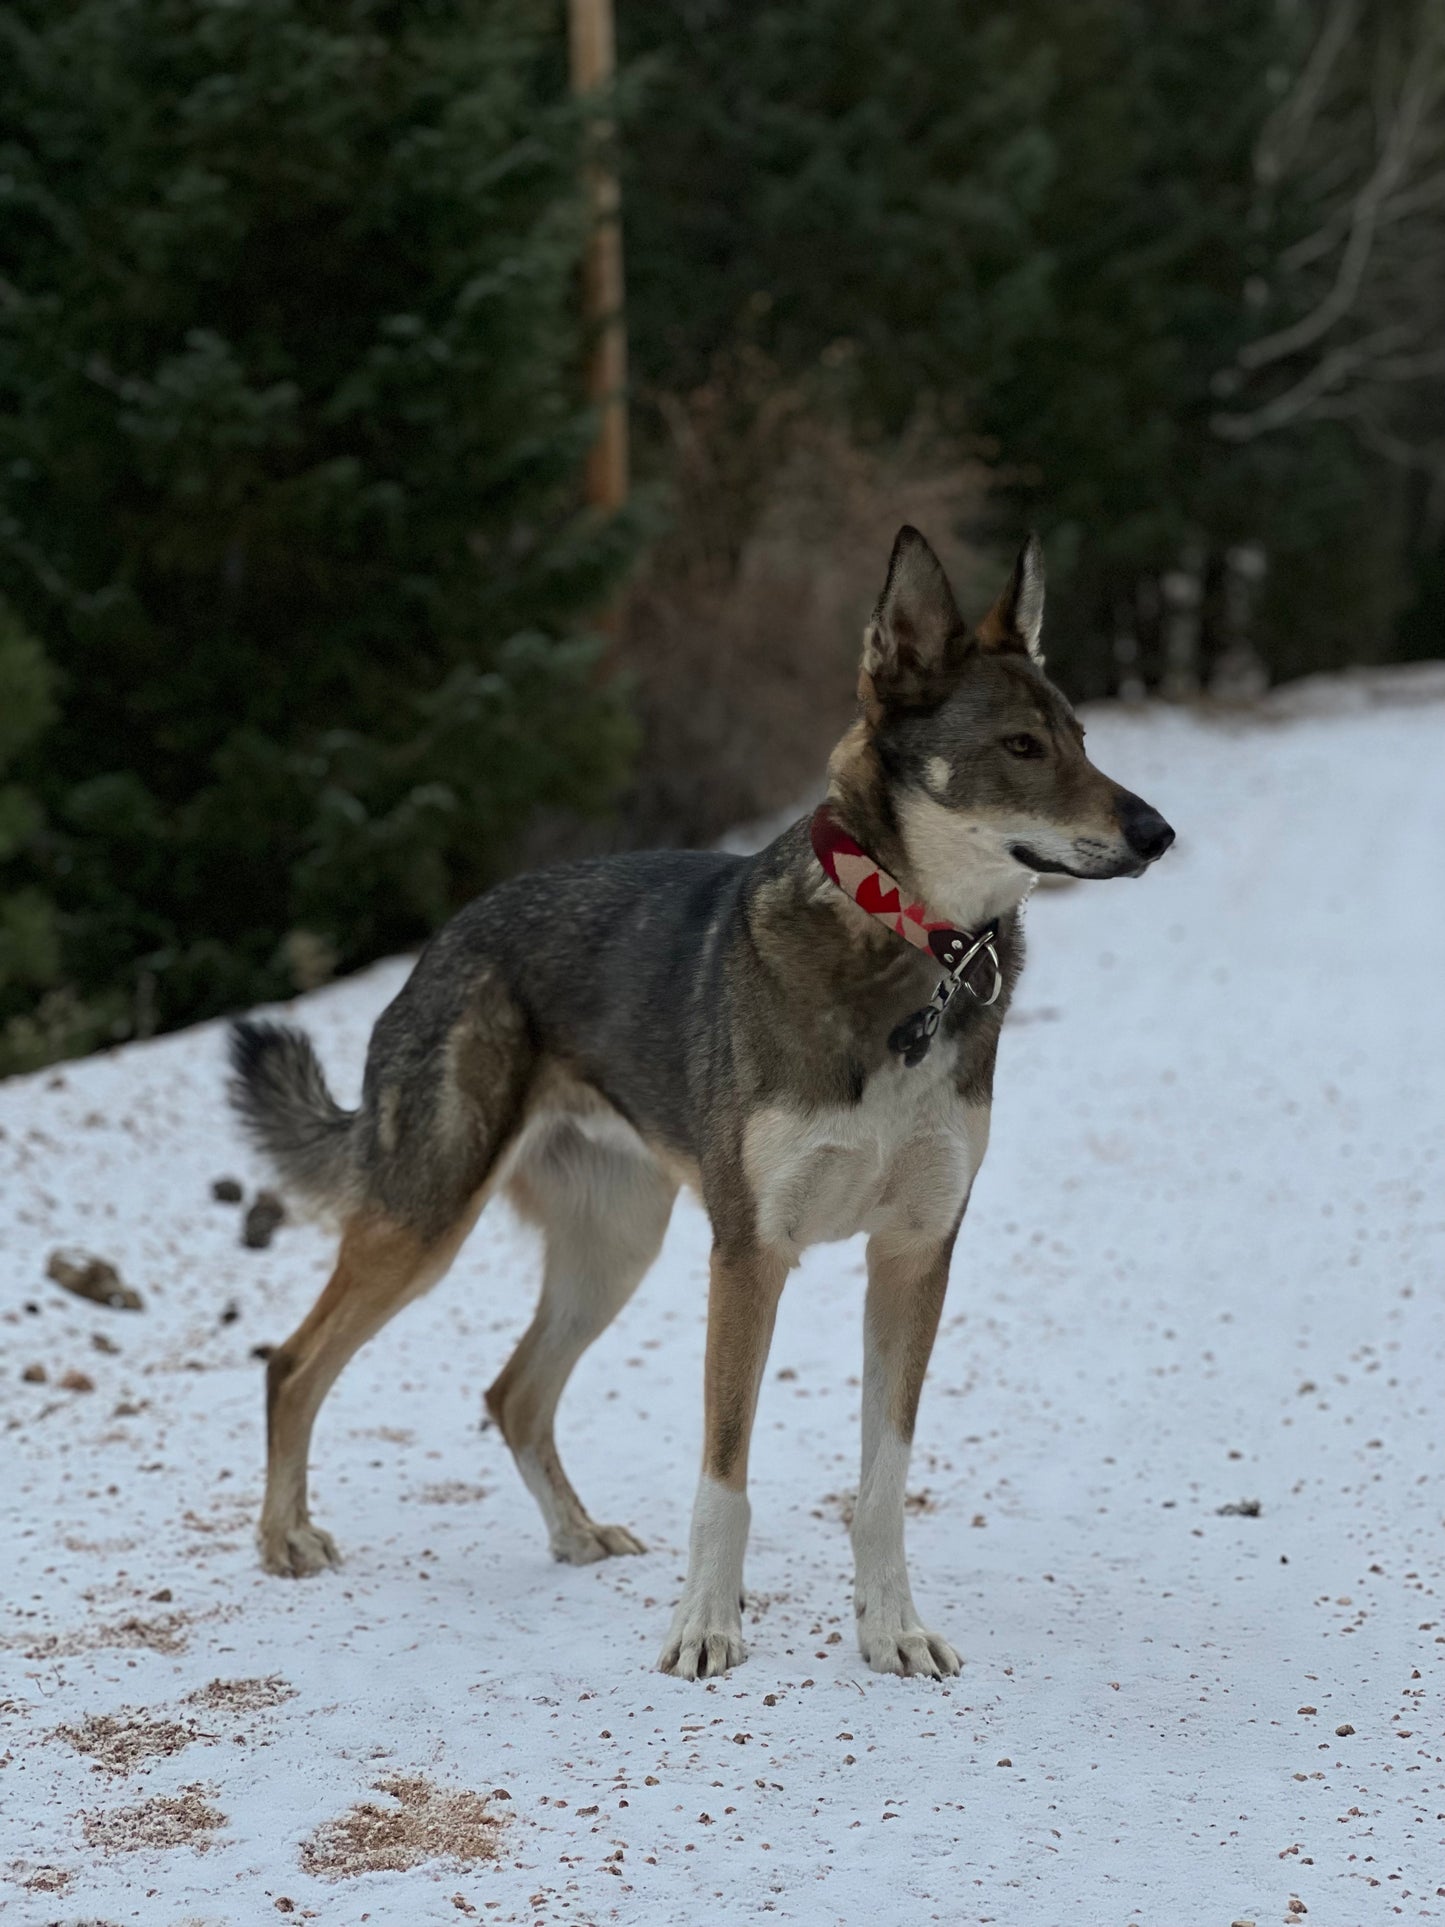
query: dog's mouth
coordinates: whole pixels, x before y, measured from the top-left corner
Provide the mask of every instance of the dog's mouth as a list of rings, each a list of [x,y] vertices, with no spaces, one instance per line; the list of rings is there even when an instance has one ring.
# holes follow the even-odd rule
[[[1139,877],[1148,867],[1148,860],[1136,857],[1131,853],[1123,859],[1106,860],[1093,867],[1082,867],[1044,856],[1020,843],[1010,845],[1010,854],[1021,866],[1034,873],[1067,875],[1082,880],[1105,880],[1123,877]]]

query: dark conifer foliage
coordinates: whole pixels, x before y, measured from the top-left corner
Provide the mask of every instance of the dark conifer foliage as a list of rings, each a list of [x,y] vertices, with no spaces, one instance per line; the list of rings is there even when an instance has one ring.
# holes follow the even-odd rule
[[[23,754],[43,818],[26,835],[24,878],[53,905],[53,997],[35,1009],[43,952],[0,976],[11,1063],[231,1007],[416,939],[488,877],[536,803],[587,804],[605,795],[622,763],[628,729],[615,704],[593,693],[590,648],[576,636],[623,557],[627,534],[579,514],[577,477],[589,427],[579,407],[575,278],[581,232],[577,128],[552,11],[521,0],[263,0],[237,7],[196,0],[19,0],[0,20],[0,592],[49,662],[57,719]]]

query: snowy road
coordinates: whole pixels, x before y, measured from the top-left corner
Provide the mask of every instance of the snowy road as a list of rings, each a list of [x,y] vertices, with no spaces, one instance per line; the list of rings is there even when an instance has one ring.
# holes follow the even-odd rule
[[[872,1677],[853,1650],[844,1510],[857,1452],[861,1250],[817,1250],[789,1283],[758,1421],[746,1667],[702,1687],[651,1670],[679,1584],[699,1437],[707,1230],[684,1201],[655,1274],[580,1370],[562,1414],[562,1450],[593,1513],[633,1525],[655,1550],[586,1570],[557,1569],[496,1432],[478,1433],[481,1394],[528,1317],[536,1267],[527,1235],[494,1209],[444,1285],[356,1360],[319,1423],[313,1507],[348,1555],[342,1573],[291,1585],[261,1575],[249,1539],[260,1488],[262,1372],[250,1349],[289,1330],[326,1274],[323,1235],[287,1225],[266,1252],[240,1248],[236,1208],[210,1200],[216,1176],[259,1179],[222,1112],[219,1032],[213,1026],[0,1088],[0,1500],[8,1613],[0,1646],[0,1915],[8,1922],[254,1923],[281,1916],[395,1927],[478,1920],[691,1927],[748,1920],[902,1927],[929,1921],[1023,1927],[1227,1927],[1236,1920],[1341,1927],[1445,1918],[1445,1014],[1445,705],[1437,699],[1245,724],[1100,713],[1089,720],[1096,760],[1166,811],[1180,846],[1146,881],[1052,891],[1030,913],[1031,960],[1003,1043],[992,1148],[965,1228],[919,1426],[909,1539],[919,1604],[967,1661],[947,1685]],[[405,974],[389,964],[305,1003],[337,1089],[355,1094],[368,1024]],[[44,1278],[56,1245],[100,1253],[146,1298],[140,1314],[88,1307]]]

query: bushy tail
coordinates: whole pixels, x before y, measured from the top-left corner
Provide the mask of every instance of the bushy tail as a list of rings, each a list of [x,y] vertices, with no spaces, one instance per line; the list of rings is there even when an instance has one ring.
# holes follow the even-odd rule
[[[310,1038],[300,1030],[270,1022],[245,1020],[230,1026],[229,1051],[233,1075],[229,1085],[230,1099],[254,1142],[272,1162],[284,1186],[320,1208],[340,1212],[355,1188],[354,1129],[358,1114],[343,1110],[332,1098]]]

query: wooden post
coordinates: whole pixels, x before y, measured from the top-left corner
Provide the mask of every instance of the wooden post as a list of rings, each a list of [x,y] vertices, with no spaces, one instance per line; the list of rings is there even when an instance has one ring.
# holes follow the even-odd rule
[[[598,410],[597,434],[588,458],[585,487],[588,504],[607,512],[617,512],[627,501],[629,482],[626,341],[619,181],[607,148],[615,130],[610,118],[594,113],[589,133],[585,180],[591,224],[583,270],[583,314],[591,338],[587,378],[588,398]],[[612,0],[569,0],[570,77],[574,93],[584,98],[611,84],[615,69],[615,39]]]

